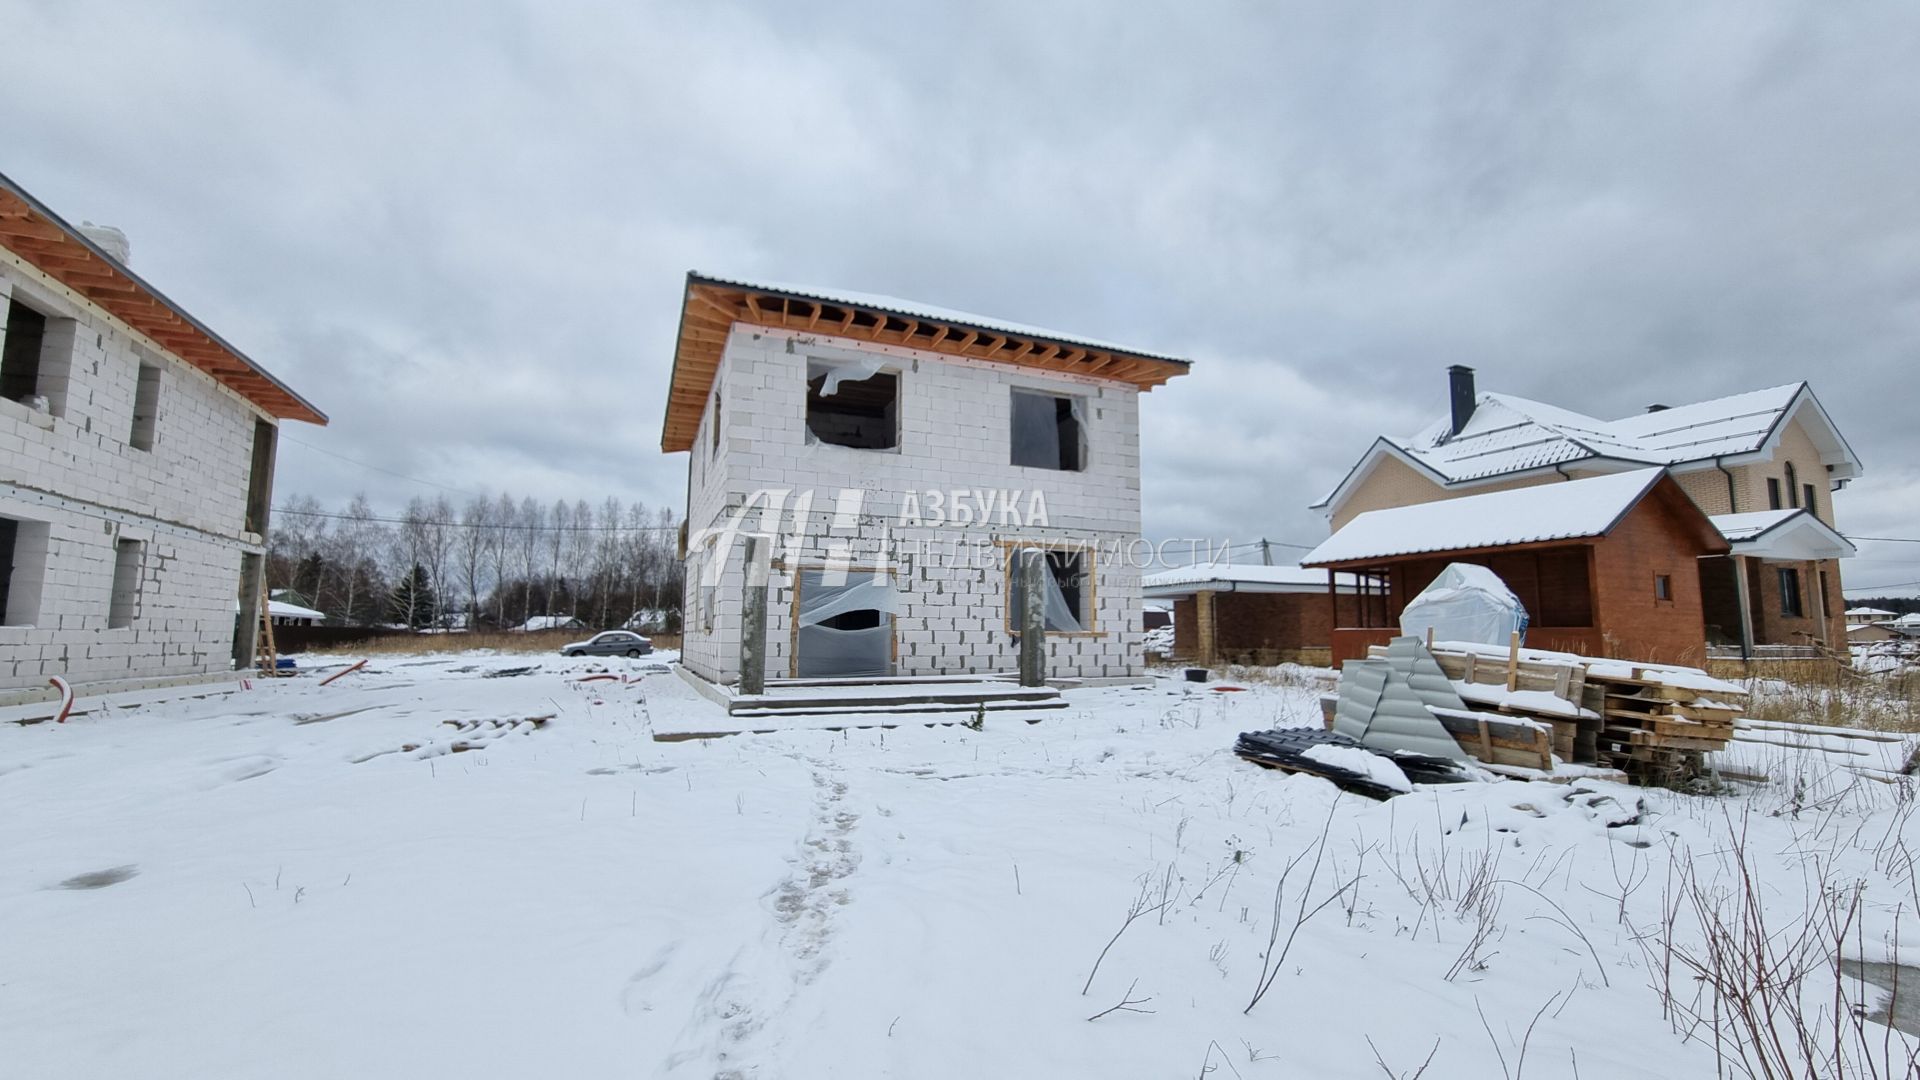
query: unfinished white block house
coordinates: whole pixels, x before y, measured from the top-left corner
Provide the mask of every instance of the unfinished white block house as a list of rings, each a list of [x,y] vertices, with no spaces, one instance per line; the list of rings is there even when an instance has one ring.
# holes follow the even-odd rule
[[[1017,666],[1014,551],[1035,546],[1047,550],[1047,675],[1082,680],[1135,677],[1143,671],[1138,557],[1140,522],[1138,395],[1189,369],[1185,360],[891,298],[688,275],[661,446],[690,456],[683,665],[716,685],[739,682],[746,533],[768,537],[771,559],[765,658],[769,679],[976,676],[1010,672]]]
[[[287,418],[322,424],[324,415],[129,269],[123,236],[114,231],[72,226],[4,176],[0,178],[0,705],[44,698],[52,676],[63,676],[81,692],[172,684],[225,676],[251,664],[278,422]]]

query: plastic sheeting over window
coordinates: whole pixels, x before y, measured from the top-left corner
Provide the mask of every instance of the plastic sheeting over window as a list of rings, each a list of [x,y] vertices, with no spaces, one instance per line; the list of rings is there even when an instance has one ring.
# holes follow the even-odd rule
[[[853,360],[809,360],[806,428],[814,441],[859,449],[890,449],[897,446],[898,375],[881,371],[885,358],[865,357]]]
[[[1404,635],[1423,638],[1431,628],[1433,640],[1467,642],[1504,646],[1509,644],[1511,633],[1518,631],[1524,640],[1529,616],[1522,602],[1492,570],[1473,564],[1451,563],[1404,609],[1399,624]]]
[[[831,580],[847,575],[823,570],[802,570],[798,572],[799,614],[796,636],[798,674],[803,677],[870,677],[891,675],[893,630],[891,616],[899,610],[900,597],[888,581],[860,572],[843,581]]]
[[[1081,398],[1014,389],[1011,396],[1011,464],[1076,472],[1084,468],[1085,450],[1085,408]]]
[[[1085,631],[1082,612],[1086,592],[1085,553],[1071,551],[1045,551],[1049,573],[1044,578],[1043,617],[1045,631],[1076,633]],[[1010,602],[1013,606],[1007,623],[1017,632],[1021,624],[1022,587],[1021,552],[1017,550],[1010,553],[1008,567],[1010,586]]]

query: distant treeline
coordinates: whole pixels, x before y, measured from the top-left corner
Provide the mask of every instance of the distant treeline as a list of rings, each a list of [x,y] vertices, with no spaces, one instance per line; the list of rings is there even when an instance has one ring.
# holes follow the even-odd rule
[[[1875,608],[1892,611],[1898,614],[1908,614],[1920,611],[1920,597],[1882,597],[1868,598],[1850,597],[1847,601],[1847,608]]]
[[[597,505],[561,500],[549,505],[505,494],[471,499],[457,507],[450,498],[414,498],[399,514],[378,513],[362,494],[340,509],[326,506],[310,496],[295,495],[273,510],[267,569],[269,588],[293,590],[301,603],[325,613],[329,626],[398,625],[412,627],[517,627],[533,616],[573,616],[594,629],[623,625],[637,612],[663,630],[678,630],[683,567],[677,556],[678,517],[671,511],[608,498]]]

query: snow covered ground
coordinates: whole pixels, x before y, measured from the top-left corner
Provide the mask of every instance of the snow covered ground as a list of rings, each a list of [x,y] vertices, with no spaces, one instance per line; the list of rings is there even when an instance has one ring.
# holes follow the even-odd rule
[[[1912,790],[1769,749],[1776,782],[1733,797],[1689,796],[1595,782],[1464,784],[1368,803],[1314,779],[1263,771],[1229,753],[1237,731],[1319,721],[1313,688],[1260,683],[1085,689],[1036,724],[989,714],[981,732],[957,725],[654,742],[652,726],[716,708],[655,662],[449,655],[381,658],[326,687],[313,674],[214,696],[91,711],[66,724],[0,727],[0,1074],[12,1076],[1243,1077],[1406,1075],[1433,1077],[1714,1076],[1715,1046],[1677,1033],[1657,987],[1689,996],[1699,984],[1663,949],[1699,950],[1698,916],[1678,900],[1690,872],[1705,891],[1737,884],[1737,851],[1758,869],[1768,925],[1790,925],[1826,882],[1865,884],[1848,956],[1914,961],[1916,887]],[[1872,1009],[1882,992],[1845,982]]]

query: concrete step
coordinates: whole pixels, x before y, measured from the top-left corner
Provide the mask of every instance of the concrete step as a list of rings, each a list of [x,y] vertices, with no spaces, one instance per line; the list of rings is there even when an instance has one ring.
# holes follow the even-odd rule
[[[891,715],[908,716],[934,714],[973,715],[983,710],[989,714],[1016,713],[1064,709],[1069,705],[1064,699],[999,702],[917,704],[911,703],[847,706],[820,706],[804,703],[796,707],[769,708],[759,707],[736,708],[729,711],[729,716],[743,718],[829,715],[881,719]]]
[[[989,709],[1018,708],[1059,708],[1067,704],[1053,687],[1022,687],[1010,683],[921,681],[908,683],[873,683],[810,687],[774,687],[766,694],[733,697],[728,705],[730,714],[775,715],[786,713],[821,713],[839,711],[975,711],[983,705]]]

